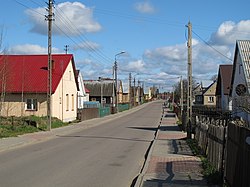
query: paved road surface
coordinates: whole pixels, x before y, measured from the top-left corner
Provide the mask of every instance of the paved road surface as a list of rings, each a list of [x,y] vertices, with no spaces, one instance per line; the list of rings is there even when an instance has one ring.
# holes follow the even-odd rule
[[[158,101],[147,104],[140,110],[134,112],[128,115],[117,118],[113,120],[88,129],[83,130],[66,135],[62,135],[58,134],[57,138],[51,139],[47,141],[30,145],[7,151],[0,152],[0,186],[24,187],[66,186],[75,187],[73,186],[86,187],[126,187],[130,186],[133,180],[138,174],[142,167],[144,160],[144,156],[153,138],[161,116],[162,108],[162,102]]]

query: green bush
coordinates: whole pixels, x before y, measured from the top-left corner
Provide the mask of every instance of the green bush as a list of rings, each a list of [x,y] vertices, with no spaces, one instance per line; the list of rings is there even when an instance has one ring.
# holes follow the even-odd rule
[[[202,171],[203,176],[207,179],[208,184],[216,185],[224,183],[222,181],[222,178],[220,172],[216,170],[214,166],[210,163],[206,157],[202,152],[201,148],[198,145],[197,141],[192,139],[188,139],[186,140],[188,144],[194,155],[199,156],[201,160],[202,164],[203,172]]]

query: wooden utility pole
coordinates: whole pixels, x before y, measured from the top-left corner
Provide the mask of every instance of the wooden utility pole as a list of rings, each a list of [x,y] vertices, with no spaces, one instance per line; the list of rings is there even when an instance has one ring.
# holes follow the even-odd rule
[[[129,85],[128,89],[129,103],[129,107],[131,108],[132,103],[131,90],[131,82],[132,76],[130,72],[129,75]]]
[[[47,14],[46,19],[48,22],[48,75],[47,92],[47,130],[50,131],[51,129],[51,104],[52,86],[52,30],[53,12],[53,0],[49,0],[48,4],[47,2],[48,8],[48,16]]]
[[[189,22],[187,26],[188,28],[188,41],[187,45],[188,49],[188,87],[187,104],[187,138],[191,139],[192,137],[192,25],[190,21]]]
[[[116,87],[115,92],[115,102],[116,112],[118,113],[119,112],[118,103],[118,94],[119,90],[118,86],[117,71],[117,62],[115,58],[114,68],[115,78],[115,89]]]
[[[180,87],[181,93],[181,98],[180,102],[181,108],[181,116],[182,118],[183,110],[183,84],[182,75],[180,78],[180,85],[181,89]]]

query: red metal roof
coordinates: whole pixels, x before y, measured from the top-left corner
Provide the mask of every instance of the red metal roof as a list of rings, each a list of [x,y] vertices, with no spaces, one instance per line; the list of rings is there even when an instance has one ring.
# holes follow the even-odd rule
[[[0,55],[0,92],[13,93],[47,93],[48,70],[48,55]],[[54,93],[62,77],[62,76],[71,60],[72,60],[74,69],[74,62],[72,54],[57,54],[52,56],[53,65],[52,78],[52,93]]]

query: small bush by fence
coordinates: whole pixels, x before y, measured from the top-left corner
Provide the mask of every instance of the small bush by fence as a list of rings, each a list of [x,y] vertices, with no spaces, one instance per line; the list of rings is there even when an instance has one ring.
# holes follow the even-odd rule
[[[229,118],[223,119],[214,118],[208,117],[200,116],[196,118],[196,124],[195,139],[197,140],[198,144],[209,161],[213,166],[224,178],[228,186],[232,187],[237,186],[250,186],[250,180],[249,176],[250,170],[250,146],[245,139],[250,139],[250,129],[247,128],[240,125],[235,122],[229,120]]]
[[[228,120],[216,120],[216,121],[208,119],[203,117],[203,118],[196,121],[196,129],[195,138],[197,141],[203,152],[207,157],[209,161],[215,168],[218,171],[222,174],[223,172],[224,153],[225,143],[225,136],[227,125]]]

